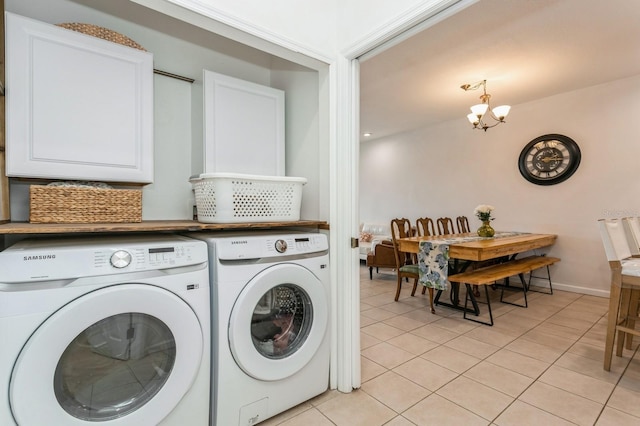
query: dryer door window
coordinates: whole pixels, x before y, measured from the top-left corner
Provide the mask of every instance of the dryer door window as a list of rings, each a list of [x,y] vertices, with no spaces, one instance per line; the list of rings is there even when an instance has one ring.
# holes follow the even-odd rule
[[[271,359],[279,359],[289,356],[300,348],[305,341],[311,329],[313,317],[313,304],[308,294],[300,287],[294,284],[281,284],[265,292],[254,309],[251,321],[251,334],[255,348],[262,355]]]
[[[134,284],[119,284],[88,293],[70,302],[51,315],[36,329],[22,349],[13,368],[10,384],[10,405],[17,424],[24,425],[137,425],[158,424],[175,408],[192,385],[201,364],[204,346],[202,328],[197,316],[189,305],[174,293],[152,285]]]
[[[238,366],[247,374],[259,380],[271,381],[284,379],[300,371],[317,353],[318,349],[325,339],[328,327],[328,292],[323,283],[309,270],[299,265],[283,263],[266,268],[249,281],[240,293],[233,307],[229,321],[228,335],[231,352]]]
[[[72,416],[83,420],[101,421],[119,418],[137,410],[154,397],[165,384],[175,364],[176,352],[175,340],[170,329],[158,318],[143,313],[124,313],[111,316],[92,325],[79,334],[64,351],[56,368],[54,376],[54,393],[61,407]]]

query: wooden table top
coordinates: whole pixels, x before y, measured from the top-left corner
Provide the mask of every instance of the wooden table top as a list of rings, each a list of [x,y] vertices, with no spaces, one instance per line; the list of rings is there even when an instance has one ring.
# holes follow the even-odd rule
[[[482,261],[511,255],[523,252],[553,245],[557,237],[555,234],[542,234],[526,233],[516,235],[449,244],[449,254],[451,259],[457,259],[475,261]],[[415,237],[404,238],[399,240],[399,249],[406,252],[419,253],[419,243],[423,240],[431,240],[436,241],[454,237],[474,236],[476,233],[467,233],[465,234],[456,234],[443,236]]]

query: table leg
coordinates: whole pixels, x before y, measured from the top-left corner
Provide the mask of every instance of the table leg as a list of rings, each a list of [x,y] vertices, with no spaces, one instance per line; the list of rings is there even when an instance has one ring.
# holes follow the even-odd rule
[[[468,309],[461,305],[460,302],[459,292],[460,288],[459,283],[451,283],[450,299],[450,303],[446,302],[440,301],[442,290],[438,290],[435,297],[434,302],[435,305],[440,305],[452,308],[458,310],[465,311],[479,315],[479,308],[475,299],[472,300],[473,310]],[[451,275],[464,272],[471,264],[473,262],[467,261],[461,261],[458,259],[454,259],[454,261],[449,264],[451,268],[448,275]]]
[[[608,314],[607,329],[605,343],[604,360],[604,364],[603,366],[605,371],[610,371],[617,324],[620,305],[620,300],[621,290],[620,286],[612,282],[610,289],[610,297]]]
[[[476,297],[471,298],[473,309],[469,309],[459,303],[459,291],[460,287],[459,283],[451,283],[451,288],[450,297],[451,303],[440,301],[442,290],[438,290],[436,296],[434,300],[434,305],[440,305],[448,307],[454,309],[464,311],[475,314],[476,316],[479,315],[479,307],[475,298]]]

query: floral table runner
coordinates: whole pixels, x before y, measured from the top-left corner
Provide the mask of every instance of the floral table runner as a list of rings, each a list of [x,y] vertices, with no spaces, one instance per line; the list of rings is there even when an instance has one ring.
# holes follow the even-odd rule
[[[465,236],[463,237],[457,237],[420,241],[418,257],[419,275],[419,282],[427,287],[431,287],[437,290],[446,290],[448,287],[448,278],[449,245],[452,244],[483,240],[488,238],[476,236]],[[495,236],[490,238],[498,238],[525,234],[521,232],[496,232]]]

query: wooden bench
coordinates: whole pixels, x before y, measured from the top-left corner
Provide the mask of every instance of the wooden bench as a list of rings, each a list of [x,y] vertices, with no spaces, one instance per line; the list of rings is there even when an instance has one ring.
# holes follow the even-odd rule
[[[511,260],[506,262],[452,275],[447,278],[451,282],[465,284],[467,289],[465,300],[464,318],[473,321],[488,325],[493,325],[493,320],[488,289],[487,286],[496,283],[496,281],[514,276],[519,276],[521,281],[525,304],[516,306],[527,307],[527,303],[526,294],[528,290],[528,286],[524,278],[524,274],[543,267],[547,267],[561,260],[555,257],[541,256],[530,256],[524,258]],[[479,312],[476,300],[472,290],[471,285],[484,286],[490,320],[490,322],[486,322],[467,317],[467,309],[468,301],[471,300],[476,313]],[[503,301],[504,289],[510,286],[502,286],[501,302],[508,303]],[[519,291],[521,288],[513,288]]]

